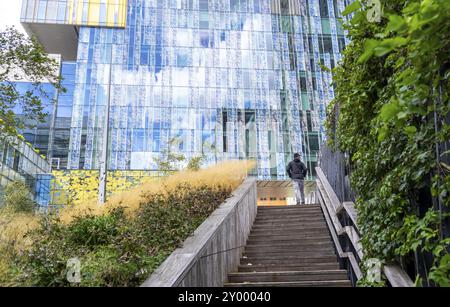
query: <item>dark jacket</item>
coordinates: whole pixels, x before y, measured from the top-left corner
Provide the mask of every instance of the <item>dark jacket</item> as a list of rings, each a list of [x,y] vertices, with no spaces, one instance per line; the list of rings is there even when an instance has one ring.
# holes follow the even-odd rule
[[[291,179],[304,180],[307,174],[308,170],[304,163],[300,161],[293,160],[288,164],[287,169],[286,168],[287,173]]]

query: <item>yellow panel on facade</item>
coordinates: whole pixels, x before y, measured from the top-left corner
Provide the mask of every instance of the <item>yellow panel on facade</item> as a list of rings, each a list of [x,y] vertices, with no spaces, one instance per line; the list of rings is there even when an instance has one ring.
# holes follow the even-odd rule
[[[126,27],[127,5],[127,0],[68,0],[68,18],[67,22],[71,24],[93,26],[120,27]]]
[[[113,25],[115,22],[115,18],[116,6],[113,4],[109,4],[108,2],[107,9],[107,17],[106,24],[109,25]]]
[[[73,23],[74,7],[74,1],[69,1],[67,5],[67,12],[66,19],[67,17],[66,23],[67,21],[70,25],[71,24]]]
[[[84,3],[83,0],[73,0],[71,1],[76,1],[75,5],[76,9],[76,11],[75,24],[80,25],[82,24],[83,10]]]
[[[23,14],[22,21],[28,23],[55,23],[55,17],[58,24],[67,24],[81,26],[91,26],[118,27],[122,28],[126,27],[127,7],[127,0],[39,0],[25,0],[23,7],[26,8],[51,7],[51,12],[47,11],[43,20],[42,15],[39,19],[37,15],[38,9],[26,10]],[[66,10],[62,15],[58,8],[65,8]]]
[[[118,26],[122,27],[126,27],[127,9],[127,0],[120,0],[120,4],[119,8],[121,13],[121,17],[119,19]]]
[[[88,19],[87,23],[91,26],[95,26],[99,25],[100,13],[100,3],[95,3],[91,1],[89,4],[89,8]]]

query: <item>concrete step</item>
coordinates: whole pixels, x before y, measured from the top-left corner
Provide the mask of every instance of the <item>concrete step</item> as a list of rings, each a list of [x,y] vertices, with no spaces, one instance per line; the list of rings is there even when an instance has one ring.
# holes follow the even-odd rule
[[[308,233],[297,233],[291,234],[293,233],[278,234],[272,235],[274,234],[250,234],[247,242],[250,244],[250,242],[267,242],[292,241],[290,240],[297,241],[301,241],[305,242],[310,241],[314,241],[331,240],[331,237],[329,233],[324,233],[310,232]]]
[[[273,206],[259,206],[258,208],[258,212],[275,211],[294,211],[321,210],[321,206],[307,205],[301,206],[295,205],[293,206],[277,206],[279,207]]]
[[[276,249],[274,250],[281,249],[288,249],[311,248],[334,248],[333,242],[326,240],[328,241],[316,242],[310,242],[306,243],[300,242],[294,242],[290,241],[284,242],[275,242],[271,244],[267,244],[266,242],[260,242],[259,244],[255,244],[247,243],[245,249],[250,251],[251,250],[263,250]]]
[[[297,214],[295,215],[304,214],[323,214],[323,213],[322,209],[305,209],[303,210],[259,210],[257,211],[257,215],[265,216],[268,215],[282,215]]]
[[[284,211],[286,212],[280,211],[268,211],[258,212],[257,215],[258,217],[277,216],[287,216],[294,215],[298,216],[303,215],[307,216],[310,215],[323,215],[322,211],[316,210],[312,210],[303,212],[299,211]]]
[[[324,281],[347,280],[347,272],[344,270],[325,270],[323,271],[302,271],[280,272],[245,272],[231,273],[228,275],[230,283],[257,282],[286,282],[309,281]]]
[[[292,205],[290,206],[258,206],[258,211],[278,211],[299,210],[316,209],[321,209],[321,206],[319,205]]]
[[[311,227],[309,228],[327,227],[327,224],[324,222],[316,222],[312,223],[273,223],[255,224],[253,225],[252,230],[256,229],[275,228],[299,228],[301,229]]]
[[[238,272],[229,274],[229,282],[224,286],[233,287],[275,287],[279,286],[308,287],[350,287],[351,283],[348,279],[346,271],[339,268],[339,263],[331,237],[320,206],[316,205],[309,206],[269,207],[258,207],[258,212],[241,259]]]
[[[283,221],[279,221],[281,222],[272,222],[254,223],[252,228],[253,230],[253,227],[283,227],[281,226],[291,227],[295,226],[302,227],[324,226],[326,227],[327,225],[325,222],[321,221],[287,221],[289,222]]]
[[[262,249],[262,248],[266,249],[271,248],[294,247],[292,248],[301,247],[305,247],[305,248],[309,247],[314,248],[312,247],[330,246],[334,248],[334,244],[328,240],[316,241],[293,241],[289,240],[283,241],[256,241],[252,240],[248,241],[246,247],[257,249]]]
[[[338,270],[340,265],[336,262],[331,262],[329,263],[319,263],[297,264],[288,264],[280,265],[282,264],[254,265],[239,265],[238,272],[277,272],[284,271],[282,272],[291,271],[300,271],[323,270]]]
[[[248,247],[249,246],[259,246],[263,247],[268,246],[272,246],[293,245],[302,246],[309,245],[322,244],[324,245],[331,244],[333,247],[334,245],[329,237],[324,237],[326,238],[312,239],[303,239],[305,238],[298,239],[294,239],[268,240],[250,239],[246,242]]]
[[[305,225],[312,224],[325,224],[325,220],[323,218],[321,219],[278,219],[274,220],[274,219],[259,220],[255,220],[253,226],[268,225],[278,225],[307,224]]]
[[[271,250],[269,249],[265,250],[261,249],[259,250],[253,250],[247,251],[245,248],[242,257],[263,259],[270,258],[268,257],[279,259],[293,258],[300,257],[304,257],[331,256],[335,255],[335,250],[330,248],[316,248],[314,249],[302,249],[294,250],[296,249],[278,250]]]
[[[253,229],[251,231],[251,235],[260,235],[264,234],[269,236],[270,235],[280,235],[284,234],[286,235],[298,233],[307,234],[328,234],[329,232],[327,227],[323,226],[314,226],[309,227],[287,227],[283,228],[269,227]]]
[[[228,287],[351,287],[350,281],[340,280],[335,281],[312,281],[290,282],[258,282],[236,283],[227,283],[223,286]]]
[[[253,227],[260,226],[278,226],[287,225],[291,226],[292,225],[307,226],[319,224],[320,225],[327,225],[324,219],[311,220],[299,219],[282,219],[278,220],[259,220],[254,222]]]
[[[251,230],[251,234],[254,235],[260,235],[264,234],[268,235],[293,234],[299,233],[312,234],[317,234],[319,233],[326,234],[328,233],[328,229],[326,227],[322,226],[317,226],[313,227],[278,227],[280,228],[274,227],[264,227],[253,229]]]
[[[306,209],[302,210],[258,210],[257,215],[262,216],[284,215],[288,215],[293,214],[298,215],[303,214],[307,215],[308,214],[322,214],[322,210],[320,209]]]
[[[324,216],[321,214],[310,214],[306,215],[302,214],[296,215],[298,214],[294,214],[290,215],[257,215],[254,222],[276,221],[274,222],[284,221],[282,220],[289,221],[301,221],[324,220]]]
[[[289,240],[316,240],[331,239],[330,235],[328,231],[315,229],[310,230],[306,229],[296,231],[274,231],[268,232],[270,231],[262,231],[258,230],[251,233],[247,241],[276,241],[280,240],[284,241]]]
[[[320,211],[322,210],[320,206],[319,207],[299,206],[289,206],[287,207],[280,207],[266,208],[258,207],[257,212],[258,213],[277,212],[281,213],[290,212],[303,212]]]
[[[284,216],[297,215],[295,216],[304,215],[323,215],[323,212],[320,210],[311,210],[303,211],[295,210],[297,211],[291,210],[293,211],[258,211],[257,213],[257,217],[260,216],[264,217],[271,216]]]
[[[296,227],[300,229],[304,229],[313,228],[311,229],[319,228],[323,228],[328,229],[325,223],[318,223],[314,224],[296,224],[288,225],[290,224],[285,224],[286,226],[284,227],[289,227],[291,228]],[[257,224],[252,227],[252,231],[254,227],[259,228],[265,228],[263,227],[270,228],[279,228],[282,226],[280,225],[274,225],[270,224],[264,225]]]
[[[326,250],[320,251],[312,250],[310,251],[256,251],[244,252],[242,258],[246,257],[248,258],[265,260],[263,259],[272,260],[292,260],[310,257],[310,258],[325,257],[336,257],[334,250]]]
[[[294,225],[312,225],[317,224],[326,225],[325,220],[323,219],[308,220],[302,219],[299,220],[295,219],[289,220],[284,219],[280,220],[273,220],[255,221],[253,225],[254,227],[257,226],[267,226]]]
[[[306,233],[304,234],[313,233],[328,233],[328,229],[324,226],[296,227],[291,227],[285,226],[287,227],[261,227],[250,230],[252,235],[263,234],[270,235],[287,234]]]
[[[280,221],[272,222],[274,221],[260,222],[255,222],[253,225],[252,230],[254,226],[255,227],[265,227],[263,226],[270,227],[276,227],[287,226],[291,227],[294,226],[305,227],[318,226],[318,225],[327,227],[327,224],[323,221],[300,221],[295,220],[291,221]]]
[[[255,222],[260,223],[275,222],[296,222],[323,221],[326,219],[321,215],[308,216],[300,215],[290,215],[286,216],[257,216],[255,220]]]
[[[317,256],[313,258],[309,257],[306,257],[299,255],[296,257],[287,257],[283,258],[269,257],[263,257],[265,258],[260,257],[256,258],[246,257],[242,257],[240,260],[240,265],[250,265],[248,264],[255,265],[295,265],[302,266],[312,264],[319,264],[335,262],[337,263],[338,260],[336,255],[328,256]]]
[[[257,213],[259,214],[264,213],[279,213],[284,214],[296,212],[295,213],[319,212],[323,212],[322,211],[321,207],[303,207],[291,206],[293,207],[273,208],[269,208],[265,209],[265,208],[258,207]]]
[[[261,256],[278,256],[282,258],[286,256],[295,256],[304,254],[313,255],[334,255],[336,250],[332,247],[299,247],[297,248],[270,248],[266,249],[262,248],[258,249],[251,249],[245,248],[242,256],[257,258]]]

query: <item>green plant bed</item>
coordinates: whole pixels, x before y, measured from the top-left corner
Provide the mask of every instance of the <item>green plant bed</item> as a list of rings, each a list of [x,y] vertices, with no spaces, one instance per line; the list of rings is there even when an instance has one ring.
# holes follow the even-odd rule
[[[117,207],[102,215],[97,215],[88,213],[76,218],[68,224],[62,223],[57,216],[49,216],[42,219],[39,227],[28,234],[33,242],[32,246],[27,253],[18,258],[17,262],[20,269],[17,278],[19,284],[37,286],[139,286],[164,260],[175,249],[222,203],[230,196],[232,190],[228,187],[193,186],[184,183],[171,188],[166,188],[159,192],[145,195],[139,208],[132,214],[126,214],[123,207]],[[67,261],[72,258],[79,259],[81,266],[81,283],[70,283],[67,279],[68,268]]]

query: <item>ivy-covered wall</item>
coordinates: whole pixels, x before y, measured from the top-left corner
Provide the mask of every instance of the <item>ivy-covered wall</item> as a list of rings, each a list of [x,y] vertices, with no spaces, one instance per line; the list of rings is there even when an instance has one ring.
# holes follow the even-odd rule
[[[449,226],[450,187],[449,146],[450,134],[449,116],[450,38],[450,0],[397,0],[363,1],[356,0],[344,12],[353,18],[346,26],[351,42],[344,52],[341,64],[333,71],[336,96],[329,108],[328,129],[331,146],[350,154],[352,171],[351,182],[357,196],[357,207],[362,234],[362,242],[367,258],[379,258],[386,262],[399,260],[417,276],[416,284],[450,286],[450,262],[448,230],[445,225]],[[381,3],[381,20],[377,21],[371,3]]]

